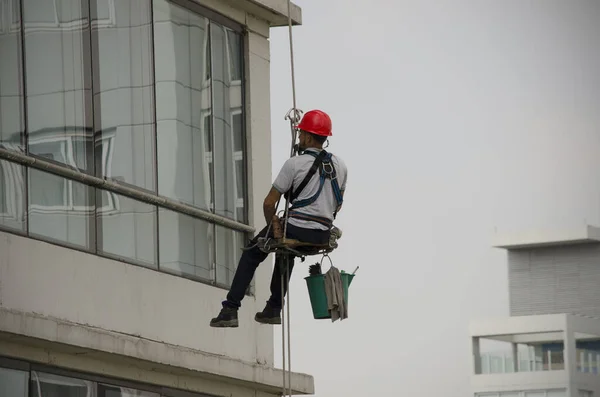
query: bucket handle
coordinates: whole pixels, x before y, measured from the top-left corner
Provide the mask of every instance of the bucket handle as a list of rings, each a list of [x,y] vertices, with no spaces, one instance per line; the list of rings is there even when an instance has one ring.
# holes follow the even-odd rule
[[[321,270],[322,272],[322,267],[323,261],[326,257],[329,260],[330,264],[330,268],[333,267],[333,263],[331,257],[327,254],[329,253],[324,253],[321,259],[320,264]]]

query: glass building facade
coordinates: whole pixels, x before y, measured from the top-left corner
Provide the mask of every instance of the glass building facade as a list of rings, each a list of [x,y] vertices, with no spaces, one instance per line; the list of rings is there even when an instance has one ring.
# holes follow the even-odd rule
[[[0,358],[0,396],[5,397],[209,397],[205,394],[186,392],[184,391],[130,382],[87,374],[79,373],[41,366],[20,361]]]
[[[247,168],[244,93],[244,57],[242,29],[187,0],[0,0],[0,147],[74,171],[123,185],[133,192],[150,193],[247,225]],[[24,165],[0,158],[0,229],[29,237],[212,284],[229,286],[246,236],[245,232],[169,209],[134,195],[123,195],[44,170]]]

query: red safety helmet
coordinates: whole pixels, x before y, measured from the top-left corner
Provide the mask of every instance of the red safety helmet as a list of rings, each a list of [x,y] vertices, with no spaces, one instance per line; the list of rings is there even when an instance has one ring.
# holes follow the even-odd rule
[[[323,136],[332,136],[332,122],[329,116],[325,112],[318,110],[311,110],[306,113],[303,117],[297,128],[316,135]]]

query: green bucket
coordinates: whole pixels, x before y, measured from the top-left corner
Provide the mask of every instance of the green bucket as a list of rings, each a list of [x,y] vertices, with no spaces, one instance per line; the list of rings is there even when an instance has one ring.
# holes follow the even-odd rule
[[[314,319],[330,319],[331,317],[328,308],[327,299],[325,289],[324,277],[323,273],[318,275],[312,275],[305,278],[311,303]],[[355,275],[343,272],[340,273],[344,292],[344,299],[347,305],[348,303],[348,289]]]

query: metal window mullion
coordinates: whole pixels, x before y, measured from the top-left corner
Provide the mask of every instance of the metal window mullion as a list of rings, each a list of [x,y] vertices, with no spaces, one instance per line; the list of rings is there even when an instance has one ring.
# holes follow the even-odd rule
[[[156,93],[156,54],[155,37],[154,2],[153,0],[149,0],[150,24],[150,41],[151,59],[150,64],[152,68],[151,76],[152,80],[152,100],[153,120],[152,120],[154,144],[153,152],[154,170],[154,181],[155,187],[154,191],[159,195],[159,185],[158,140],[157,106]],[[155,228],[154,235],[156,262],[157,268],[159,271],[161,267],[160,246],[160,225],[159,208],[155,205]]]
[[[89,101],[84,94],[85,105],[89,103],[89,107],[85,106],[85,110],[90,112],[91,120],[91,137],[86,137],[85,141],[86,161],[87,170],[91,175],[98,176],[98,172],[102,173],[102,167],[98,170],[96,158],[96,116],[94,74],[99,72],[99,54],[94,53],[95,48],[99,50],[99,45],[94,46],[94,39],[92,21],[93,16],[97,14],[97,5],[94,0],[82,0],[81,8],[84,9],[84,2],[87,3],[88,15],[88,21],[87,26],[89,30],[87,44],[88,53],[86,55],[85,46],[83,55],[84,76],[90,79],[90,92]],[[98,253],[101,246],[98,241],[98,238],[101,234],[102,222],[98,220],[98,213],[97,209],[99,192],[93,187],[88,187],[86,194],[87,198],[86,202],[90,205],[89,233],[88,240],[89,249],[94,253]],[[97,112],[101,112],[100,108]]]
[[[97,139],[97,130],[96,119],[101,119],[101,107],[96,108],[95,104],[96,96],[96,88],[94,84],[95,74],[100,72],[99,36],[94,37],[93,31],[94,27],[92,22],[95,14],[97,17],[97,3],[93,0],[88,0],[88,5],[89,9],[88,16],[89,27],[90,61],[91,92],[92,126],[92,139],[91,143],[92,149],[92,175],[102,178],[104,176],[103,159],[103,145],[101,131],[98,135],[99,139]],[[95,234],[93,249],[94,253],[99,253],[103,252],[103,225],[102,220],[99,216],[98,206],[102,209],[102,189],[92,189],[91,199],[93,206],[93,225],[89,228],[94,230]],[[96,152],[97,141],[101,142],[99,153]],[[92,12],[93,7],[96,12]],[[98,51],[96,54],[94,48]]]
[[[239,53],[241,65],[241,89],[242,101],[241,99],[242,113],[241,121],[242,123],[242,139],[243,161],[244,167],[243,174],[244,196],[243,194],[244,205],[243,209],[244,217],[243,222],[248,224],[250,220],[249,207],[250,209],[249,174],[251,163],[249,153],[249,148],[247,128],[248,126],[247,119],[248,115],[246,102],[249,97],[247,90],[250,90],[250,84],[247,83],[246,78],[249,74],[245,68],[250,64],[246,62],[246,49],[249,48],[246,44],[248,37],[248,31],[246,29],[241,33]],[[253,279],[245,293],[254,294],[255,280]],[[244,246],[248,238],[248,233],[242,231],[242,246]],[[257,215],[260,216],[260,214],[254,214],[254,220],[256,221]]]
[[[22,100],[23,134],[21,138],[21,143],[27,156],[29,153],[29,146],[28,142],[29,130],[28,114],[27,91],[26,51],[25,42],[24,3],[23,5],[24,0],[18,0],[19,6],[20,36],[20,44],[21,55],[20,59],[21,63],[20,68],[21,72],[22,94]],[[24,172],[23,176],[24,180],[23,187],[23,214],[25,218],[25,234],[29,236],[30,225],[29,206],[29,183],[30,171],[28,167],[24,167]]]
[[[246,62],[245,58],[246,48],[246,42],[243,36],[247,36],[247,31],[244,31],[239,41],[240,45],[239,53],[241,65],[241,91],[242,99],[241,97],[242,115],[241,119],[242,125],[242,143],[244,171],[243,179],[244,193],[243,197],[244,201],[244,218],[242,221],[245,223],[249,222],[249,175],[250,163],[248,154],[247,123],[247,108],[246,104],[247,96],[246,89],[250,86],[246,81]]]
[[[210,71],[210,92],[211,90],[210,101],[211,107],[210,118],[211,132],[210,130],[211,142],[211,146],[210,150],[212,159],[212,167],[208,170],[210,171],[213,183],[210,187],[211,191],[212,213],[216,215],[216,185],[217,185],[215,168],[216,170],[215,131],[215,117],[214,72],[214,61],[212,41],[212,22],[207,18],[207,26],[208,38],[207,45],[210,47],[208,53],[210,58],[208,63]],[[214,284],[217,284],[217,231],[216,224],[212,224],[213,238],[212,245],[213,249],[212,266],[212,280]]]

